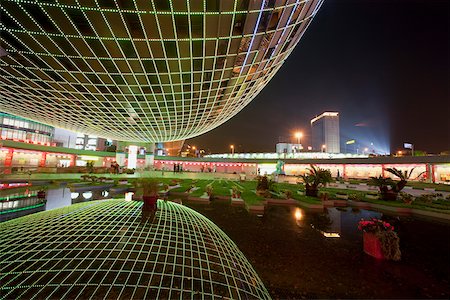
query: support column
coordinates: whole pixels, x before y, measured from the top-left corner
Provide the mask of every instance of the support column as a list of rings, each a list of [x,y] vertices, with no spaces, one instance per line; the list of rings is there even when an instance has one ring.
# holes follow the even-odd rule
[[[46,160],[47,152],[42,152],[40,161],[39,162],[39,167],[45,167],[46,165]]]
[[[385,175],[385,166],[386,165],[382,164],[382,176],[384,179]]]
[[[118,165],[123,167],[124,165],[126,156],[125,153],[119,152],[117,152],[116,155],[116,161]]]
[[[129,145],[128,148],[128,155],[127,168],[130,169],[136,169],[137,165],[137,155],[138,147],[134,145]]]
[[[11,174],[12,161],[13,157],[14,149],[10,148],[9,148],[7,153],[6,154],[4,163],[5,171],[4,169],[4,174]]]

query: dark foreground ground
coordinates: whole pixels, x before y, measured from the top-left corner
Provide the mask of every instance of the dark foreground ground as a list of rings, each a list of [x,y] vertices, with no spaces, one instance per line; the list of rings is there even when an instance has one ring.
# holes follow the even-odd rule
[[[222,229],[238,246],[255,268],[274,299],[325,298],[436,298],[448,299],[450,295],[449,279],[450,251],[450,225],[405,217],[392,217],[391,221],[399,234],[402,254],[402,260],[398,262],[386,261],[378,261],[363,253],[362,234],[356,228],[356,224],[361,217],[380,216],[380,213],[347,209],[338,211],[333,207],[333,219],[322,213],[306,213],[301,221],[296,221],[294,217],[294,209],[286,207],[271,207],[262,218],[248,213],[245,209],[217,203],[206,205],[184,203],[205,215]],[[323,226],[325,231],[339,228],[341,238],[326,238],[317,230],[312,228],[311,223],[317,228]]]

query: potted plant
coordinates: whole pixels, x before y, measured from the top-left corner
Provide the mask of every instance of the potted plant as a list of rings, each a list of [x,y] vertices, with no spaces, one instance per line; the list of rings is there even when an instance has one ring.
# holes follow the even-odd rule
[[[267,176],[263,175],[265,176],[258,176],[257,178],[257,182],[256,193],[258,196],[269,197],[270,197],[270,189],[273,184],[267,177]]]
[[[94,161],[87,161],[86,164],[86,168],[88,172],[89,173],[93,173],[94,171]]]
[[[233,186],[232,189],[232,198],[233,198],[237,199],[241,197],[241,191],[235,186]]]
[[[358,224],[358,229],[363,231],[364,252],[378,259],[385,259],[397,261],[401,259],[401,254],[399,244],[399,238],[392,225],[380,219],[373,218],[370,220],[366,220],[362,219]]]
[[[300,175],[305,185],[306,196],[318,197],[319,186],[327,184],[332,181],[332,177],[329,170],[322,169],[313,165],[310,165],[309,174]]]
[[[206,185],[206,189],[205,187],[206,192],[210,199],[212,199],[214,195],[213,196],[214,189],[212,185],[213,184],[210,184]]]
[[[290,190],[284,190],[284,198],[287,199],[291,199],[293,195],[293,192]]]
[[[143,194],[142,198],[144,203],[143,206],[143,210],[148,211],[155,211],[157,208],[156,204],[158,198],[159,184],[156,180],[152,179],[142,179],[138,181],[138,186],[142,188],[143,190]]]
[[[46,187],[42,187],[37,193],[37,198],[40,199],[41,199],[41,200],[46,198]]]
[[[398,195],[398,199],[404,203],[409,205],[413,203],[414,199],[414,197],[410,194],[402,192],[401,191]]]
[[[375,177],[371,177],[370,181],[372,184],[377,186],[381,195],[381,199],[388,201],[393,201],[397,200],[397,197],[400,191],[406,186],[407,182],[411,177],[414,167],[409,171],[402,171],[395,168],[387,168],[386,171],[394,175],[400,179],[399,183],[394,181],[390,178],[384,178],[383,176]],[[421,176],[425,172],[421,172],[417,177],[417,178]]]

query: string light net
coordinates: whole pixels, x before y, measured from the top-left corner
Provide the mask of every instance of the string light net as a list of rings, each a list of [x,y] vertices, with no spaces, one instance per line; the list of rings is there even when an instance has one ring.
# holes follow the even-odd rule
[[[3,111],[55,126],[123,141],[162,142],[186,139],[202,134],[222,124],[240,111],[255,97],[274,75],[297,44],[319,8],[323,0],[152,0],[145,1],[131,0],[75,0],[53,1],[1,0],[0,5],[2,20],[0,27],[0,106]]]
[[[68,207],[35,214],[0,223],[0,295],[5,298],[39,299],[43,298],[64,299],[72,298],[89,299],[95,298],[112,299],[185,299],[189,298],[202,299],[270,299],[268,292],[248,261],[234,243],[213,223],[198,213],[184,206],[169,202],[158,201],[158,210],[153,221],[141,219],[142,202],[118,200],[104,200],[77,204]]]

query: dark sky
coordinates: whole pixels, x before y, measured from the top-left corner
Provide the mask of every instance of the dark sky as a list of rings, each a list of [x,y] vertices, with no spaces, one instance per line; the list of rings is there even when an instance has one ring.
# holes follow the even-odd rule
[[[449,48],[449,1],[437,0],[325,0],[324,4],[294,51],[272,80],[254,100],[237,115],[216,129],[185,142],[215,152],[228,152],[230,144],[234,144],[239,152],[275,152],[275,145],[280,138],[286,140],[298,129],[304,132],[303,145],[309,144],[310,119],[321,112],[329,110],[340,112],[341,143],[348,139],[355,138],[363,148],[374,142],[374,147],[397,151],[405,141],[414,143],[415,149],[436,152],[450,149]]]

